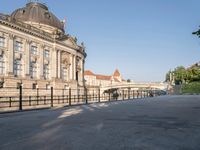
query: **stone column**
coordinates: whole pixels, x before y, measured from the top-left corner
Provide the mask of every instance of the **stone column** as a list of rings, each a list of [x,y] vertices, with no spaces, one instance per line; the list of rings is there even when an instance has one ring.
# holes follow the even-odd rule
[[[13,68],[14,62],[14,38],[15,36],[11,34],[9,36],[9,41],[8,52],[9,50],[8,55],[9,53],[8,60],[8,74],[12,76],[13,74],[14,66]]]
[[[82,64],[82,78],[83,84],[85,82],[84,79],[85,81],[84,77],[84,73],[85,69],[84,70],[85,62],[84,58],[83,57]]]
[[[74,78],[72,79],[76,80],[76,76],[77,66],[76,62],[77,64],[76,60],[76,56],[74,56],[73,59],[74,67],[73,65],[73,70]]]
[[[70,59],[69,57],[70,61],[69,74],[69,80],[73,80],[73,55],[70,55]]]
[[[28,40],[26,40],[25,45],[25,56],[26,54],[25,61],[25,74],[28,78],[30,75],[30,41]]]
[[[61,76],[61,51],[59,49],[58,51],[57,54],[58,52],[57,61],[57,68],[58,66],[57,71],[57,78],[59,78],[60,80]]]
[[[55,79],[57,74],[57,53],[55,49],[52,50],[51,61],[51,77]]]

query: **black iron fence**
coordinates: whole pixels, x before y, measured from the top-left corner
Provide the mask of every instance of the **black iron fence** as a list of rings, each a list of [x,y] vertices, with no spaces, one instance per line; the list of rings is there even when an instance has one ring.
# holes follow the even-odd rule
[[[95,88],[90,88],[70,89],[72,88],[66,89],[55,89],[52,87],[49,89],[38,89],[40,88],[32,89],[24,88],[21,86],[18,88],[9,88],[2,90],[0,90],[0,111],[19,110],[23,110],[35,108],[39,107],[41,108],[48,107],[52,107],[62,105],[68,106],[75,105],[86,104],[100,102],[106,102],[113,101],[126,100],[137,99],[141,98],[158,96],[164,94],[162,91],[158,90],[136,90],[126,89],[118,91],[110,92],[104,92],[99,89]]]

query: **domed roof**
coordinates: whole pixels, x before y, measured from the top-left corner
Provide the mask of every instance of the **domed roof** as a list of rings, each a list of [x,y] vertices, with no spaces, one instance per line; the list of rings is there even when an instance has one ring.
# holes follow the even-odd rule
[[[56,28],[59,29],[64,32],[64,24],[52,13],[48,10],[48,7],[43,4],[36,2],[31,2],[26,4],[26,7],[15,10],[11,15],[11,18],[15,20],[18,20],[24,22],[30,22],[42,24],[51,26]]]

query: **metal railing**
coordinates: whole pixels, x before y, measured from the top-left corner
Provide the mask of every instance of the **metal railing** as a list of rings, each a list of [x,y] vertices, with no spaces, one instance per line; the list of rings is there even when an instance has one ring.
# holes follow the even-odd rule
[[[128,89],[119,91],[121,92],[113,93],[107,93],[103,92],[99,89],[88,89],[84,88],[80,89],[55,89],[52,87],[49,89],[33,89],[23,88],[21,85],[19,88],[15,89],[13,87],[12,91],[11,88],[6,90],[10,93],[10,95],[14,92],[13,96],[4,96],[0,96],[0,112],[12,110],[25,110],[39,107],[41,108],[52,107],[61,105],[68,106],[86,104],[101,102],[117,101],[122,100],[130,100],[142,98],[158,96],[164,94],[158,90],[132,90]],[[4,92],[2,91],[0,90],[0,92]]]

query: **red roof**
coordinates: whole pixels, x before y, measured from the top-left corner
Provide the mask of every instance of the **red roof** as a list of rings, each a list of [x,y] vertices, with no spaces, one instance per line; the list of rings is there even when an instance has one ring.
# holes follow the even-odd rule
[[[116,69],[113,75],[115,77],[119,77],[120,75],[120,73],[118,69]]]
[[[105,80],[111,80],[112,78],[113,77],[114,77],[114,81],[119,82],[121,81],[119,80],[115,77],[120,77],[120,73],[118,69],[116,69],[116,70],[113,75],[114,76],[102,75],[94,74],[92,71],[88,70],[87,69],[84,73],[84,75],[93,76],[97,77],[96,78],[96,79]]]
[[[95,74],[89,70],[86,70],[84,73],[84,75],[88,75],[95,76]]]
[[[98,79],[105,80],[111,80],[111,76],[101,75],[96,75],[97,80]]]

